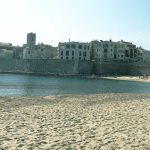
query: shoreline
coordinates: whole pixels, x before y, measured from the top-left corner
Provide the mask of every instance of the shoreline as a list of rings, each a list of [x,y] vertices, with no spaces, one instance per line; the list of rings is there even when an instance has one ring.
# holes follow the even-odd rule
[[[77,77],[87,79],[102,79],[113,80],[128,81],[143,82],[148,82],[148,83],[150,82],[150,78],[149,77],[146,79],[143,78],[143,76],[137,76],[121,75],[117,76],[109,75],[87,75],[89,74],[85,75],[77,74],[78,75],[70,74],[59,74],[49,73],[31,72],[13,72],[9,71],[11,72],[0,72],[0,74],[17,74],[30,75],[45,76],[60,77]]]
[[[150,82],[150,78],[149,77],[146,79],[143,78],[143,76],[118,76],[112,77],[114,76],[110,76],[106,77],[100,77],[103,79],[118,80],[123,81],[128,81],[141,82],[148,82],[149,83]]]

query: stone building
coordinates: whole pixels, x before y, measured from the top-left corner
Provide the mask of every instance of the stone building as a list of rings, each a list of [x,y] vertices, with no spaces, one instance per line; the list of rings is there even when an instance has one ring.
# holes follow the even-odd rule
[[[13,50],[14,46],[13,47],[12,43],[8,43],[0,42],[0,49],[2,49]]]
[[[13,43],[8,43],[0,42],[0,58],[4,58],[8,59],[13,58],[13,50],[15,47],[11,44]]]
[[[13,51],[13,58],[18,59],[22,59],[23,57],[23,47],[17,46],[16,46]]]
[[[0,58],[11,59],[13,58],[13,51],[12,51],[5,49],[0,49]]]
[[[120,46],[123,45],[123,49],[122,50],[124,53],[124,61],[127,62],[137,62],[138,60],[138,53],[139,55],[138,50],[136,46],[137,45],[135,45],[130,42],[120,41],[121,42],[117,42],[120,43]]]
[[[57,48],[55,47],[50,46],[52,45],[46,45],[42,43],[37,45],[36,44],[36,34],[34,33],[28,33],[27,36],[27,44],[24,44],[23,49],[23,59],[53,59],[57,57]]]
[[[141,50],[141,57],[140,62],[149,63],[150,63],[150,51],[140,48],[138,49]]]
[[[74,60],[78,61],[79,60],[90,60],[90,45],[89,43],[77,42],[65,42],[63,43],[59,43],[58,49],[59,51],[59,58],[61,59]]]
[[[92,41],[90,42],[91,52],[91,60],[102,61],[115,61],[128,62],[132,62],[137,60],[138,56],[138,50],[135,45],[129,42],[120,41],[118,42],[113,42],[112,40],[106,41],[102,41],[103,40],[99,41]]]

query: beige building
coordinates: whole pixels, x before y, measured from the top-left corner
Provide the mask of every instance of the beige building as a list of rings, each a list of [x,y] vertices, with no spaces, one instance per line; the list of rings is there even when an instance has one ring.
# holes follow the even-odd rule
[[[46,45],[42,43],[37,45],[36,44],[36,34],[34,33],[28,33],[27,36],[27,45],[26,43],[23,47],[23,59],[53,59],[57,57],[57,48],[55,47],[50,46],[52,45]]]
[[[90,60],[90,45],[89,43],[77,42],[65,42],[63,43],[59,43],[58,49],[59,51],[59,58],[61,59],[74,60],[78,61],[79,60]]]
[[[142,52],[142,57],[141,62],[148,63],[150,63],[150,51],[142,49],[140,50],[142,50],[141,54]]]
[[[14,45],[13,47],[12,43],[8,43],[0,42],[0,49],[13,50],[14,49]]]
[[[0,58],[12,59],[13,57],[13,51],[5,49],[0,49]]]
[[[12,43],[8,43],[0,42],[0,58],[9,58],[7,59],[13,58],[13,53],[14,45],[13,47]]]
[[[120,41],[118,42],[113,42],[112,40],[106,41],[102,41],[102,40],[100,41],[92,41],[90,42],[91,46],[91,60],[104,61],[116,61],[129,62],[136,61],[137,59],[138,49],[137,51],[136,45],[133,44],[129,42]]]
[[[57,54],[57,48],[50,46],[51,45],[38,44],[31,48],[27,46],[26,45],[23,49],[23,59],[52,59],[56,58]]]

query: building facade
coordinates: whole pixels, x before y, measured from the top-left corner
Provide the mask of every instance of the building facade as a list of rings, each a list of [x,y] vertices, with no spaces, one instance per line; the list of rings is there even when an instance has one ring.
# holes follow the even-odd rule
[[[138,50],[135,45],[129,42],[120,41],[118,42],[113,42],[112,40],[106,41],[102,41],[103,40],[99,41],[92,41],[90,42],[91,52],[91,60],[102,61],[114,61],[129,62],[133,62],[137,60],[138,58]]]
[[[59,58],[61,59],[74,60],[78,61],[79,60],[90,60],[90,45],[89,43],[73,42],[65,42],[63,43],[59,43],[58,49],[59,53]]]
[[[143,49],[142,54],[142,60],[141,61],[145,63],[150,63],[150,51],[146,50]]]
[[[57,48],[55,47],[50,46],[52,45],[46,45],[42,43],[37,45],[36,44],[36,34],[34,33],[28,33],[27,36],[27,42],[28,43],[24,44],[23,49],[23,59],[53,59],[57,57]]]
[[[56,58],[57,54],[57,48],[50,46],[52,45],[38,44],[31,48],[27,46],[26,45],[23,49],[23,59],[52,59]]]
[[[8,43],[0,42],[0,49],[13,50],[14,49],[14,45],[13,47],[12,43]]]
[[[13,51],[15,47],[11,44],[13,43],[8,43],[0,42],[0,58],[4,58],[9,59],[13,58]]]

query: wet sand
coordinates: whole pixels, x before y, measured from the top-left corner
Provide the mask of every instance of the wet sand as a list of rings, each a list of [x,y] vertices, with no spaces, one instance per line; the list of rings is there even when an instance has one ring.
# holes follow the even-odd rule
[[[32,150],[42,149],[46,150],[57,149],[78,149],[115,150],[119,149],[126,150],[146,150],[150,149],[150,95],[144,94],[139,95],[135,94],[102,94],[98,95],[92,95],[80,96],[64,95],[40,97],[0,97],[0,149],[8,149],[12,150],[16,149],[21,150],[25,149]]]

